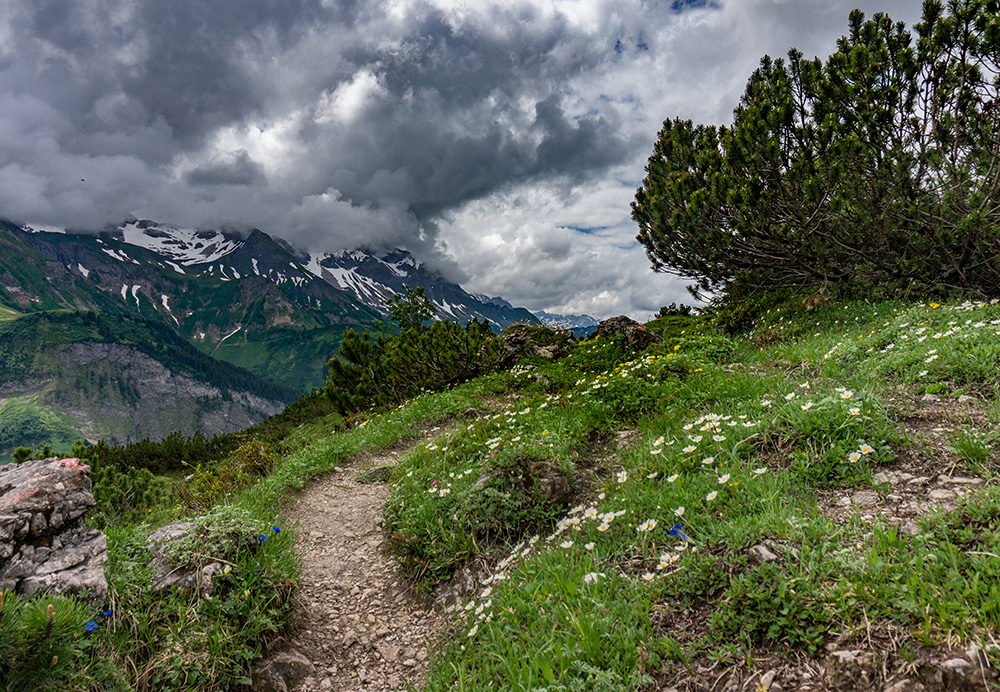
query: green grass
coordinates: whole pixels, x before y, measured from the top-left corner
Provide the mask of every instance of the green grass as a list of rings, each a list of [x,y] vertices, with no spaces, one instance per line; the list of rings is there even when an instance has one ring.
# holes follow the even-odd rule
[[[260,657],[265,641],[276,636],[291,614],[298,563],[289,531],[284,530],[282,508],[291,491],[302,486],[311,478],[344,463],[353,455],[388,446],[417,435],[424,428],[454,417],[503,390],[502,377],[485,378],[439,394],[421,396],[391,412],[368,420],[347,431],[332,434],[329,427],[340,420],[330,415],[298,430],[312,443],[277,462],[268,475],[248,485],[233,485],[229,497],[205,510],[189,510],[171,494],[167,498],[152,492],[145,507],[130,506],[133,514],[141,509],[145,520],[108,525],[110,592],[107,602],[85,604],[101,625],[91,633],[79,632],[72,648],[76,666],[34,671],[44,689],[77,690],[139,690],[140,680],[154,689],[211,691],[234,689],[248,680],[254,660]],[[146,539],[156,527],[181,519],[194,520],[198,527],[192,541],[175,556],[181,562],[201,566],[217,560],[230,566],[217,593],[208,600],[191,591],[151,592]],[[15,678],[0,670],[0,688]],[[98,615],[108,607],[114,614],[104,619]]]
[[[0,321],[3,321],[15,319],[20,316],[21,313],[6,306],[0,304]]]
[[[65,451],[71,448],[75,440],[82,437],[74,420],[57,409],[39,404],[36,394],[0,400],[0,450],[12,450],[19,446],[38,447],[49,445],[55,450]]]
[[[644,681],[644,672],[705,659],[735,663],[752,659],[756,646],[816,653],[837,636],[849,637],[875,620],[919,645],[982,637],[997,627],[996,555],[999,493],[990,489],[951,514],[932,514],[915,537],[865,522],[834,523],[817,510],[816,490],[870,488],[872,471],[890,463],[908,440],[891,417],[889,399],[916,382],[946,383],[950,391],[985,391],[995,379],[995,362],[984,333],[972,338],[948,329],[984,330],[1000,313],[995,306],[905,307],[893,304],[781,316],[735,344],[710,335],[675,339],[688,360],[679,379],[644,402],[649,371],[627,367],[612,368],[595,384],[590,374],[551,395],[563,421],[588,410],[589,433],[639,423],[636,440],[618,453],[618,463],[591,470],[592,489],[579,491],[574,506],[549,525],[529,524],[500,536],[481,531],[468,508],[502,450],[539,441],[552,424],[534,398],[514,403],[519,415],[492,429],[486,422],[403,459],[386,526],[406,534],[406,551],[398,551],[402,569],[423,580],[449,558],[452,572],[477,551],[495,558],[491,582],[460,613],[453,638],[444,650],[427,689],[633,689]],[[570,431],[544,458],[581,480],[589,477],[578,444],[584,435]],[[679,638],[656,623],[704,612],[703,633]],[[942,362],[922,375],[928,347],[916,336],[900,338],[908,323],[929,328]],[[988,440],[964,437],[955,441],[971,465],[990,457]],[[760,564],[747,551],[760,542],[781,547],[777,563]],[[461,480],[441,477],[448,467],[463,470]],[[608,365],[599,352],[576,359]],[[763,330],[769,334],[766,348],[752,345]],[[568,379],[546,371],[550,385]],[[670,533],[678,523],[689,541]],[[417,571],[408,563],[415,559],[428,561]],[[392,522],[392,517],[410,518],[412,526]],[[525,450],[513,456],[538,458]]]
[[[339,418],[325,416],[300,426],[268,475],[240,488],[200,518],[204,552],[233,563],[231,582],[213,603],[182,595],[152,595],[145,582],[143,540],[154,527],[184,514],[184,507],[162,501],[147,509],[148,522],[110,529],[114,618],[77,653],[81,668],[62,683],[66,689],[115,689],[111,667],[141,672],[160,689],[235,689],[290,612],[297,563],[287,532],[270,534],[292,489],[361,453],[412,439],[426,427],[452,421],[444,435],[411,449],[390,473],[392,492],[383,512],[388,545],[402,573],[420,588],[433,589],[469,563],[486,561],[480,590],[452,614],[452,625],[434,659],[426,690],[634,690],[676,666],[747,665],[760,650],[818,655],[831,641],[851,641],[874,627],[911,652],[925,645],[986,640],[1000,625],[1000,491],[996,486],[998,413],[995,396],[1000,305],[826,304],[811,310],[773,309],[745,337],[721,337],[706,318],[687,318],[657,350],[631,355],[615,340],[582,341],[564,360],[485,377],[447,391],[421,395],[396,409],[344,425]],[[930,511],[911,534],[850,512],[836,516],[830,496],[875,489],[873,475],[925,440],[908,438],[899,418],[928,391],[955,405],[959,396],[974,396],[976,424],[960,427],[946,439],[960,475],[980,475],[988,481],[951,511]],[[778,556],[774,562],[758,562],[749,549],[764,544]]]

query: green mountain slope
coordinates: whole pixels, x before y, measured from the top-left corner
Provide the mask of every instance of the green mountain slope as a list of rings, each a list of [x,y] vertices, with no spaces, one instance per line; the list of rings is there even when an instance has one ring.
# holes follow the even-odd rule
[[[362,327],[376,323],[380,315],[324,281],[313,280],[289,253],[264,233],[253,231],[236,250],[226,256],[226,264],[181,265],[143,247],[128,244],[110,234],[93,235],[40,232],[29,233],[14,224],[0,220],[0,304],[23,313],[61,308],[130,315],[161,323],[206,354],[245,367],[261,377],[283,383],[303,393],[323,384],[326,361],[334,354],[347,325]]]
[[[208,435],[242,429],[278,411],[299,395],[291,388],[262,379],[238,367],[205,356],[163,324],[130,316],[66,310],[38,312],[0,321],[0,454],[20,445],[37,445],[49,442],[62,445],[76,437],[122,442],[147,436],[159,438],[177,429],[192,434],[197,428]]]

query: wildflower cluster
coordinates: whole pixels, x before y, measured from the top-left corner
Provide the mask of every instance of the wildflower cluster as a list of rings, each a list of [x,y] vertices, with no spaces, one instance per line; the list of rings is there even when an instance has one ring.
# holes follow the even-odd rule
[[[953,306],[932,305],[910,309],[865,334],[860,334],[854,339],[840,342],[837,346],[840,357],[845,364],[864,361],[873,372],[900,375],[907,382],[930,384],[939,381],[973,382],[988,379],[1000,363],[1000,354],[995,337],[1000,335],[1000,306],[995,300],[988,302],[967,302]]]
[[[102,620],[95,619],[88,622],[87,623],[84,628],[86,632],[93,632],[98,629],[103,622],[112,617],[113,613],[112,609],[109,609],[102,612],[100,616]]]

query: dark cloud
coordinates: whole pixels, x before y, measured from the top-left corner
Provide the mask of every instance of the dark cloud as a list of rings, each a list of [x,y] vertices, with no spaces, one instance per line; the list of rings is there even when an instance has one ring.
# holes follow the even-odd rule
[[[264,182],[264,174],[262,166],[253,160],[245,149],[234,152],[227,152],[216,157],[209,163],[196,167],[185,175],[186,181],[192,185],[208,186],[213,185],[228,185],[247,186],[252,184]]]
[[[99,228],[128,214],[195,226],[226,224],[256,226],[319,250],[354,245],[401,246],[429,255],[437,265],[486,294],[506,292],[535,308],[641,309],[684,290],[677,284],[637,284],[650,270],[633,243],[628,203],[661,122],[675,116],[725,123],[761,54],[783,55],[793,45],[810,55],[828,53],[854,5],[912,22],[919,9],[912,0],[589,0],[511,0],[496,4],[424,0],[4,0],[0,20],[0,215],[47,225]]]

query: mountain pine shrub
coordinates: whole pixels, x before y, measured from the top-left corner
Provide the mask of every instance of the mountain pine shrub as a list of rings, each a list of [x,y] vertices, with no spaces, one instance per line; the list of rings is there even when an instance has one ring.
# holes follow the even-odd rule
[[[996,77],[1000,56],[1000,4],[995,0],[927,1],[913,34],[881,12],[868,20],[856,9],[850,16],[849,31],[826,60],[808,60],[793,48],[786,61],[765,56],[750,79],[730,126],[697,125],[681,119],[665,121],[631,210],[653,269],[696,280],[696,292],[743,295],[783,288],[882,297],[961,292],[995,298],[1000,284],[1000,107],[1000,81]]]

